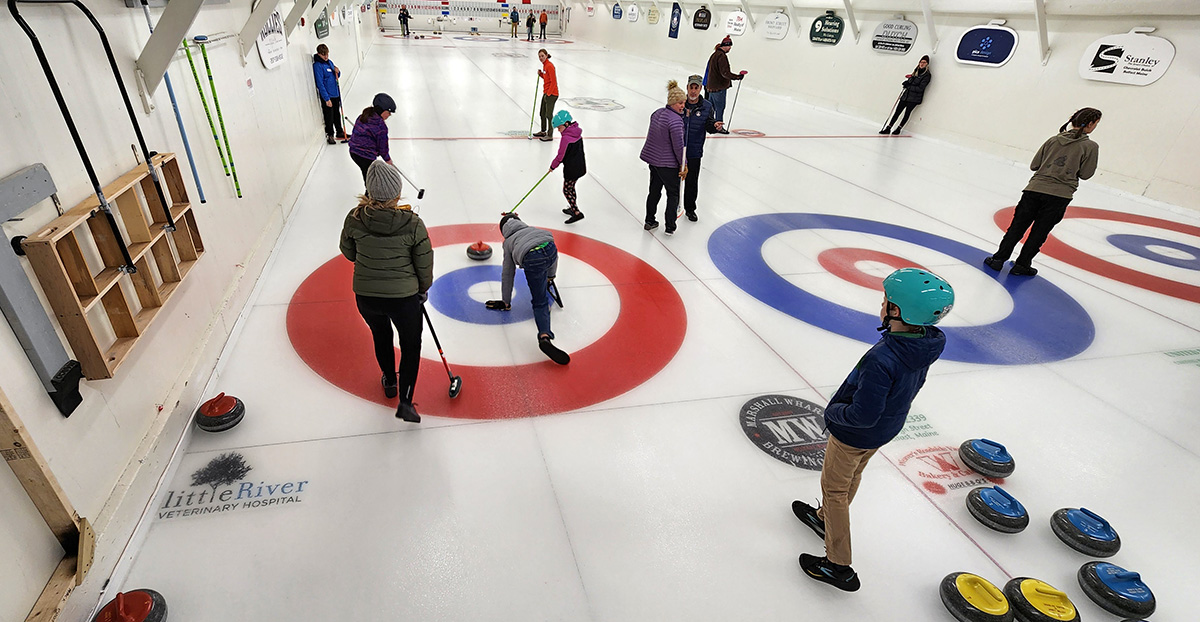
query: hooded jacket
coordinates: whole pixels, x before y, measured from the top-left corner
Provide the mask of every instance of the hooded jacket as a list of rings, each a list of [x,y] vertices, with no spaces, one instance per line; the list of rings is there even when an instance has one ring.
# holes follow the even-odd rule
[[[1049,139],[1038,149],[1030,165],[1031,170],[1036,171],[1025,190],[1037,192],[1063,198],[1072,198],[1080,179],[1090,179],[1097,169],[1099,145],[1090,139],[1087,134],[1077,129],[1069,129]]]
[[[374,115],[364,122],[361,118],[356,119],[348,145],[350,153],[369,160],[373,160],[379,157],[386,161],[390,160],[388,136],[388,129],[385,120],[379,115]]]
[[[904,92],[901,101],[907,103],[918,104],[922,103],[924,93],[931,80],[931,73],[927,67],[924,71],[918,70],[903,82]]]
[[[705,87],[708,92],[714,92],[726,90],[732,86],[732,81],[744,79],[742,75],[736,74],[731,71],[727,53],[718,45],[709,60],[706,68]]]
[[[337,78],[337,66],[330,60],[324,60],[317,54],[313,54],[313,65],[314,77],[317,89],[322,102],[328,101],[334,98],[340,97],[340,91]]]
[[[502,265],[502,300],[507,304],[511,303],[512,290],[516,267],[521,264],[526,254],[534,248],[548,242],[553,242],[553,235],[548,231],[532,227],[518,219],[513,218],[506,221],[501,230],[504,240],[502,247],[503,260]],[[557,258],[548,269],[547,274],[548,278],[555,278],[557,267]]]
[[[408,209],[391,209],[363,208],[357,218],[353,209],[345,219],[340,242],[340,250],[347,259],[354,262],[353,291],[358,295],[385,298],[403,298],[427,291],[433,283],[433,251],[425,226],[419,217]]]
[[[577,122],[572,122],[567,125],[561,133],[558,153],[552,162],[550,167],[552,171],[562,163],[564,178],[568,180],[578,179],[586,174],[586,166],[583,141],[581,128]]]
[[[876,449],[893,439],[904,426],[912,402],[925,381],[929,366],[939,358],[945,346],[945,334],[935,327],[927,326],[922,333],[885,332],[881,338],[860,360],[857,365],[830,400],[825,410],[825,423],[829,433],[845,444],[861,449]]]
[[[686,136],[686,156],[689,160],[702,158],[706,134],[712,134],[717,132],[714,106],[708,100],[701,95],[695,104],[685,101],[685,111],[684,115]]]

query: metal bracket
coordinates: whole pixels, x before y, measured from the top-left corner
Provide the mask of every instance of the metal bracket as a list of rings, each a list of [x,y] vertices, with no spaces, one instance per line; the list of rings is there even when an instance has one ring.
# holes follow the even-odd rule
[[[859,41],[860,35],[859,27],[855,18],[851,0],[843,0],[845,9],[847,15],[846,19],[849,23],[856,42]]]
[[[756,28],[756,24],[752,13],[746,3],[746,0],[738,0],[738,4],[740,5],[742,12],[746,14],[747,20],[750,26],[751,31],[754,31]]]
[[[1047,65],[1051,50],[1049,44],[1047,28],[1047,21],[1044,0],[1035,0],[1035,15],[1038,28],[1041,51],[1041,63],[1043,66]]]
[[[932,10],[930,0],[921,0],[923,13],[925,18],[927,32],[932,41],[932,52],[936,53],[939,43],[939,38],[937,33]]]
[[[309,2],[305,0],[297,0],[289,13],[284,20],[284,28],[285,36],[290,38],[293,31],[305,13],[306,9],[310,6]]]
[[[252,11],[250,16],[238,35],[239,53],[243,66],[247,65],[247,59],[256,42],[257,38],[270,16],[278,5],[279,0],[260,0]]]
[[[179,45],[194,22],[201,8],[203,0],[171,0],[164,10],[136,62],[139,89],[142,93],[143,106],[152,106],[148,101],[153,96],[162,80]]]

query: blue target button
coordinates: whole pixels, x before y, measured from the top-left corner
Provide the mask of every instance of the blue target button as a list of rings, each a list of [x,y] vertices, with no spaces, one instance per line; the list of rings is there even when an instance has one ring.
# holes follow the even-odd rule
[[[493,282],[500,283],[503,269],[497,265],[483,265],[456,270],[437,278],[429,291],[429,302],[441,314],[463,322],[492,325],[515,323],[533,320],[533,314],[523,270],[518,269],[514,279],[513,297],[510,311],[487,310],[482,301],[472,298],[469,293],[470,288],[478,283]]]
[[[1191,270],[1200,271],[1200,248],[1166,239],[1130,234],[1114,234],[1107,237],[1108,242],[1119,249],[1140,257],[1164,264]],[[1191,257],[1181,257],[1164,253],[1152,247],[1171,249]]]

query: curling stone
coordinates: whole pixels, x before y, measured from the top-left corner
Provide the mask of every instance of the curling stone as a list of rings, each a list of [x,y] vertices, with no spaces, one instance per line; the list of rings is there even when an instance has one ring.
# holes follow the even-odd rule
[[[1014,618],[1013,611],[1002,591],[992,583],[981,577],[968,573],[951,573],[942,580],[939,591],[943,604],[954,618],[960,622],[1012,622]]]
[[[467,247],[467,255],[470,259],[482,261],[492,257],[492,248],[481,240]]]
[[[1008,582],[1004,587],[1004,591],[1014,612],[1014,619],[1018,622],[1078,622],[1079,615],[1074,605],[1065,593],[1039,580],[1026,577],[1017,577]]]
[[[1105,519],[1085,508],[1076,509],[1064,508],[1053,513],[1051,520],[1051,526],[1054,533],[1064,543],[1075,550],[1090,556],[1107,558],[1113,556],[1119,551],[1121,543],[1117,533]]]
[[[1154,595],[1136,572],[1131,572],[1110,563],[1094,561],[1083,564],[1077,574],[1080,586],[1085,594],[1095,603],[1110,613],[1127,618],[1143,618],[1152,615],[1157,607]]]
[[[239,424],[244,417],[245,411],[243,401],[233,396],[228,396],[224,392],[215,397],[203,403],[198,409],[195,417],[196,425],[202,430],[210,432],[219,432],[227,430]]]
[[[115,598],[104,606],[93,619],[93,622],[161,622],[167,620],[167,606],[164,597],[159,593],[150,589],[139,589],[117,594]]]
[[[967,507],[973,517],[986,526],[994,530],[1005,533],[1018,533],[1024,530],[1029,522],[1029,516],[1022,504],[999,486],[994,486],[990,488],[984,487],[975,488],[969,493],[966,501]]]
[[[964,464],[973,470],[985,476],[999,478],[1009,477],[1015,469],[1015,462],[1004,446],[997,442],[986,439],[970,439],[960,444],[959,455]]]

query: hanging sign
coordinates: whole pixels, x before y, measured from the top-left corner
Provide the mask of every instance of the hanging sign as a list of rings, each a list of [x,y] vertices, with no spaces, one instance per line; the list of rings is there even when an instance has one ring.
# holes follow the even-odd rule
[[[711,12],[703,5],[693,14],[693,27],[697,30],[705,30],[709,29],[711,21]]]
[[[790,19],[787,14],[781,11],[774,14],[765,20],[765,38],[772,40],[781,40],[785,38],[790,28]]]
[[[329,36],[329,19],[326,7],[314,21],[313,25],[315,33],[318,39],[322,39]]]
[[[660,19],[660,12],[656,5],[652,5],[647,13],[647,20],[649,24],[653,25],[659,23]]]
[[[956,54],[956,60],[961,63],[995,67],[1001,66],[1008,62],[1014,54],[1019,35],[1013,29],[1002,26],[1002,21],[994,21],[986,25],[976,26],[965,31],[959,41]]]
[[[593,0],[588,0],[586,7],[586,13],[588,17],[594,17],[595,13],[595,6]]]
[[[1153,27],[1133,28],[1129,33],[1105,36],[1095,41],[1086,49],[1079,65],[1079,73],[1084,79],[1142,86],[1148,85],[1159,79],[1167,70],[1175,55],[1174,45],[1166,39],[1141,33],[1153,32]]]
[[[912,22],[900,19],[883,22],[876,28],[872,37],[872,48],[877,51],[883,53],[904,55],[908,53],[912,48],[915,42],[917,34],[917,26]]]
[[[631,22],[635,22],[638,20],[640,13],[639,7],[635,4],[631,4],[628,8],[627,12],[628,16],[628,20]]]
[[[286,51],[287,43],[284,33],[282,16],[278,8],[268,18],[266,23],[257,38],[257,46],[260,58],[265,68],[272,69],[284,63],[286,59]]]
[[[747,15],[741,11],[733,11],[728,16],[726,21],[725,30],[728,35],[737,36],[744,34],[748,22]]]
[[[844,31],[844,20],[829,9],[826,14],[815,19],[811,25],[809,37],[812,43],[828,45],[836,45],[840,40]]]
[[[612,15],[613,19],[618,20],[622,19],[622,14],[623,16],[622,10],[619,4],[614,2],[612,11]]]
[[[669,38],[676,39],[678,36],[678,32],[682,17],[682,10],[680,4],[676,2],[677,3],[673,3],[669,32]]]

